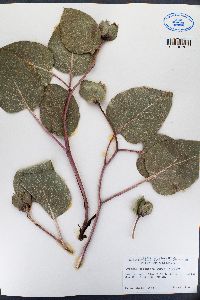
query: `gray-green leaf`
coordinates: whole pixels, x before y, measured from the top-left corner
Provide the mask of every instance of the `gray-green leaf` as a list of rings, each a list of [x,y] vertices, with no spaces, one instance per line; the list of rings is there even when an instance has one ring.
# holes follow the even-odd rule
[[[40,76],[42,83],[42,84],[47,85],[51,80],[52,76],[51,71],[53,67],[54,60],[53,59],[53,55],[46,46],[43,45],[35,42],[25,41],[20,41],[8,45],[2,48],[4,50],[9,51],[14,54],[24,62],[33,72],[37,72]]]
[[[15,194],[12,199],[14,205],[20,210],[24,210],[27,204],[31,207],[32,202],[36,202],[40,204],[47,213],[54,219],[63,214],[69,207],[71,203],[71,197],[70,192],[64,181],[61,178],[55,171],[51,161],[47,161],[38,165],[35,165],[29,168],[23,169],[18,171],[15,176],[13,185],[14,185]]]
[[[139,171],[141,175],[147,178],[149,175],[148,171],[146,170],[145,161],[145,153],[152,147],[157,143],[164,141],[171,140],[173,139],[168,136],[160,134],[155,134],[157,135],[153,136],[148,140],[143,143],[144,147],[142,152],[139,156],[136,163],[138,171]]]
[[[63,123],[63,113],[64,107],[67,97],[67,91],[60,86],[55,84],[51,84],[46,87],[44,97],[40,107],[40,114],[41,120],[44,126],[52,133],[54,133],[59,136],[64,136]],[[69,107],[67,118],[67,126],[68,136],[72,135],[76,128],[77,128],[80,116],[79,112],[79,108],[76,101],[74,97],[72,97]]]
[[[193,184],[197,180],[199,176],[199,162],[200,142],[195,141],[179,140],[175,140],[170,138],[156,143],[145,152],[144,156],[144,160],[145,168],[149,176],[153,176],[151,181],[150,181],[155,191],[160,194],[165,195],[170,195],[187,188]]]
[[[92,81],[85,80],[81,82],[79,93],[86,101],[91,102],[102,102],[105,100],[106,92],[106,86],[102,83],[101,82],[97,83]]]
[[[69,51],[67,49],[61,41],[60,28],[61,27],[57,26],[53,33],[51,37],[48,45],[49,49],[53,52],[55,64],[54,63],[55,68],[62,72],[67,73],[69,73],[71,64],[71,59],[72,53]],[[73,67],[72,72],[74,76],[76,76],[84,74],[87,70],[92,62],[94,58],[90,53],[86,53],[81,55],[73,53]]]
[[[32,111],[36,107],[40,104],[43,94],[44,90],[40,77],[37,73],[32,71],[22,60],[15,55],[9,51],[1,50],[0,53],[0,107],[7,112],[12,113],[21,111],[27,107],[22,98],[21,93]]]
[[[167,116],[170,110],[172,103],[172,93],[151,88],[145,87],[141,87],[137,88],[133,88],[119,94],[112,99],[109,104],[106,112],[109,119],[117,134],[121,134],[128,142],[135,143],[139,143],[148,140],[151,136],[155,135],[160,128]]]
[[[70,8],[65,8],[61,18],[60,26],[62,42],[69,51],[78,54],[89,53],[93,54],[98,47],[101,43],[101,34],[98,25],[92,17],[82,11]]]

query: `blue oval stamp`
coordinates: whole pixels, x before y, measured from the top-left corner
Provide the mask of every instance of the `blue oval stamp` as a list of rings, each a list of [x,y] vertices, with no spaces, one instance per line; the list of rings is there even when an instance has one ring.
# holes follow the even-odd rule
[[[194,21],[193,18],[188,15],[184,13],[169,13],[164,19],[164,24],[167,29],[173,31],[181,32],[188,31],[192,29],[194,25]]]

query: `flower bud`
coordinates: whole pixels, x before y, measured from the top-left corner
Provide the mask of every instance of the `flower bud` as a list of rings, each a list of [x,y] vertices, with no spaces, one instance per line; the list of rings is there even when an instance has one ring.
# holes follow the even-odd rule
[[[91,103],[99,102],[99,103],[105,100],[106,92],[106,86],[102,83],[100,82],[98,83],[86,80],[83,80],[81,84],[79,93],[85,100]]]
[[[117,37],[118,31],[118,25],[115,23],[111,24],[106,20],[107,21],[103,21],[99,24],[99,28],[101,32],[101,38],[104,40],[108,41],[112,41]]]
[[[151,214],[151,213],[153,209],[153,204],[151,202],[147,201],[146,201],[144,197],[140,197],[142,198],[138,199],[135,210],[136,214],[140,217],[143,217],[147,215]]]

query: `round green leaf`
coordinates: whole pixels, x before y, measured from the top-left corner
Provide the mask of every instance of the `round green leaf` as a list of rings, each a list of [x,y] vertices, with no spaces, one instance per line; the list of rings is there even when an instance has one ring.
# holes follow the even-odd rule
[[[79,10],[69,8],[65,8],[61,18],[60,26],[62,42],[69,51],[78,54],[89,53],[93,54],[98,47],[101,43],[101,34],[98,25],[92,17],[85,13]]]
[[[48,214],[54,219],[63,214],[69,207],[71,203],[71,197],[69,189],[59,175],[55,171],[51,161],[47,161],[38,165],[32,166],[32,167],[20,170],[17,172],[14,178],[14,184],[15,194],[12,199],[13,203],[18,209],[23,210],[23,205],[27,204],[27,198],[29,202],[28,204],[31,205],[30,198],[34,202],[39,203]],[[21,192],[24,191],[24,194]]]
[[[146,152],[145,157],[145,166],[149,176],[155,175],[151,182],[154,189],[157,193],[164,195],[170,195],[187,188],[193,184],[197,180],[199,176],[199,160],[200,142],[194,141],[180,140],[176,140],[170,139],[157,143]]]
[[[53,55],[49,49],[43,45],[35,42],[25,41],[20,41],[8,45],[2,48],[4,50],[9,51],[14,54],[19,58],[22,59],[25,64],[30,67],[32,71],[37,72],[40,76],[41,78],[42,84],[47,85],[51,80],[52,76],[51,72],[50,72],[53,67],[54,60],[53,59]]]
[[[52,85],[48,85],[45,91],[44,97],[40,107],[40,117],[43,124],[50,132],[55,134],[59,136],[64,136],[63,125],[63,111],[67,96],[67,91],[60,86],[55,84],[50,84]],[[67,126],[68,136],[72,135],[76,128],[77,128],[80,116],[79,112],[79,108],[76,101],[74,97],[72,97],[69,107],[67,118]]]
[[[0,50],[0,107],[7,112],[11,113],[18,112],[26,108],[28,105],[31,110],[35,109],[40,103],[43,95],[44,89],[40,79],[39,75],[31,71],[29,67],[19,58],[15,55],[9,51]],[[27,106],[24,102],[22,98],[26,99]]]
[[[61,41],[60,28],[61,27],[57,26],[53,33],[51,37],[48,45],[49,49],[53,52],[55,64],[54,63],[55,68],[62,72],[67,73],[69,73],[71,64],[71,59],[72,53],[69,51],[67,49]],[[88,53],[80,55],[74,53],[73,56],[73,67],[72,72],[74,76],[76,76],[84,74],[87,70],[92,62],[94,58],[93,55],[92,55]]]
[[[109,104],[106,112],[109,119],[111,123],[117,134],[121,134],[128,142],[135,143],[139,143],[148,140],[151,136],[155,135],[160,128],[167,116],[170,110],[172,103],[172,93],[146,87],[141,87],[137,88],[133,88],[119,94],[112,99]]]

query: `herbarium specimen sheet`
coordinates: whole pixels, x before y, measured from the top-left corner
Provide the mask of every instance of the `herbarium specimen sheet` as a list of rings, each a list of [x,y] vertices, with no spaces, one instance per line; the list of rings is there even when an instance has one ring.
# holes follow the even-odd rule
[[[198,233],[200,217],[199,183],[200,117],[199,99],[200,65],[200,7],[183,5],[122,4],[118,5],[57,3],[53,4],[18,4],[0,5],[0,244],[0,286],[2,295],[29,296],[52,296],[124,294],[123,267],[128,258],[138,256],[199,257]]]

